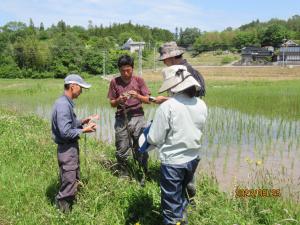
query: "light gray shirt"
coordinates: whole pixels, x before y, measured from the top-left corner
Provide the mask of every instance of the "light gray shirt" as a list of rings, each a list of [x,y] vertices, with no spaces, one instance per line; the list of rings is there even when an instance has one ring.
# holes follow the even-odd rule
[[[74,103],[71,99],[64,95],[59,98],[58,98],[54,104],[52,112],[52,119],[51,123],[52,127],[52,137],[54,141],[58,144],[62,144],[76,142],[79,138],[79,136],[82,132],[82,126],[81,121],[77,120],[76,114],[74,112],[73,108],[75,104]]]
[[[166,101],[159,106],[157,110],[152,124],[147,137],[148,142],[158,148],[160,160],[164,164],[182,164],[190,161],[198,157],[201,146],[200,140],[201,138],[207,116],[207,108],[204,101],[196,97],[191,98],[184,94],[179,93]]]

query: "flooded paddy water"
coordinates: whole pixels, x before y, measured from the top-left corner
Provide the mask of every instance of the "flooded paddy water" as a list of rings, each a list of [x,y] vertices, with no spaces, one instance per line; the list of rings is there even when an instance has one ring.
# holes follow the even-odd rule
[[[199,172],[203,172],[214,176],[222,189],[233,193],[238,184],[250,188],[268,187],[273,188],[277,188],[287,195],[291,195],[299,201],[300,179],[300,121],[292,121],[279,118],[271,119],[263,116],[255,115],[250,115],[233,110],[214,107],[209,109],[208,119],[202,139],[201,160],[199,167]],[[84,117],[97,112],[100,116],[98,123],[99,128],[96,133],[89,136],[103,142],[114,144],[114,121],[115,109],[108,107],[91,108],[78,106],[76,110],[78,117]],[[38,106],[33,112],[46,119],[50,119],[51,111],[51,106]],[[154,117],[156,107],[145,107],[145,116],[148,122]],[[157,160],[157,152],[151,152],[152,159]]]

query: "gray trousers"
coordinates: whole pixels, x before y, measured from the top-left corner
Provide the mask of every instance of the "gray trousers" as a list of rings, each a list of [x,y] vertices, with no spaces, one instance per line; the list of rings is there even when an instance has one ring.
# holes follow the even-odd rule
[[[144,170],[146,167],[147,169],[148,153],[140,153],[138,150],[139,146],[138,145],[138,139],[143,130],[146,125],[146,120],[145,122],[144,116],[139,116],[135,117],[128,117],[128,127],[130,135],[130,137],[129,137],[125,122],[125,118],[121,117],[117,117],[116,120],[114,128],[115,128],[115,135],[116,157],[119,164],[126,164],[126,162],[131,152],[130,145],[130,140],[131,142],[136,155],[138,162],[143,166]]]
[[[58,200],[66,198],[74,198],[77,192],[77,182],[80,178],[80,172],[79,151],[79,147],[78,142],[74,142],[76,143],[60,144],[58,145],[57,152],[58,161],[60,177],[60,186],[59,191],[56,197]]]

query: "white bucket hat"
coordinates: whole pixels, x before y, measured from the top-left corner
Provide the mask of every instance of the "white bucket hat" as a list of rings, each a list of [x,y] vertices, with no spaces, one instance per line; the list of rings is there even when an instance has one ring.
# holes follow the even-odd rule
[[[163,83],[159,90],[159,94],[160,93],[170,90],[173,93],[177,93],[182,91],[192,86],[195,86],[198,90],[201,86],[200,85],[194,78],[187,70],[187,67],[182,65],[173,65],[162,70],[162,74],[164,79]]]

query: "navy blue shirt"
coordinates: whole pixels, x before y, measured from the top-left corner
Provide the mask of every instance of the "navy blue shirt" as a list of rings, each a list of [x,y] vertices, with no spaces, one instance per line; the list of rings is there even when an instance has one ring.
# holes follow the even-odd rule
[[[73,109],[75,104],[74,103],[70,98],[64,95],[59,98],[58,98],[54,104],[52,112],[52,119],[51,123],[52,127],[52,137],[56,144],[61,144],[76,142],[79,138],[79,136],[82,132],[82,126],[81,121],[77,120],[76,114],[75,114]]]

